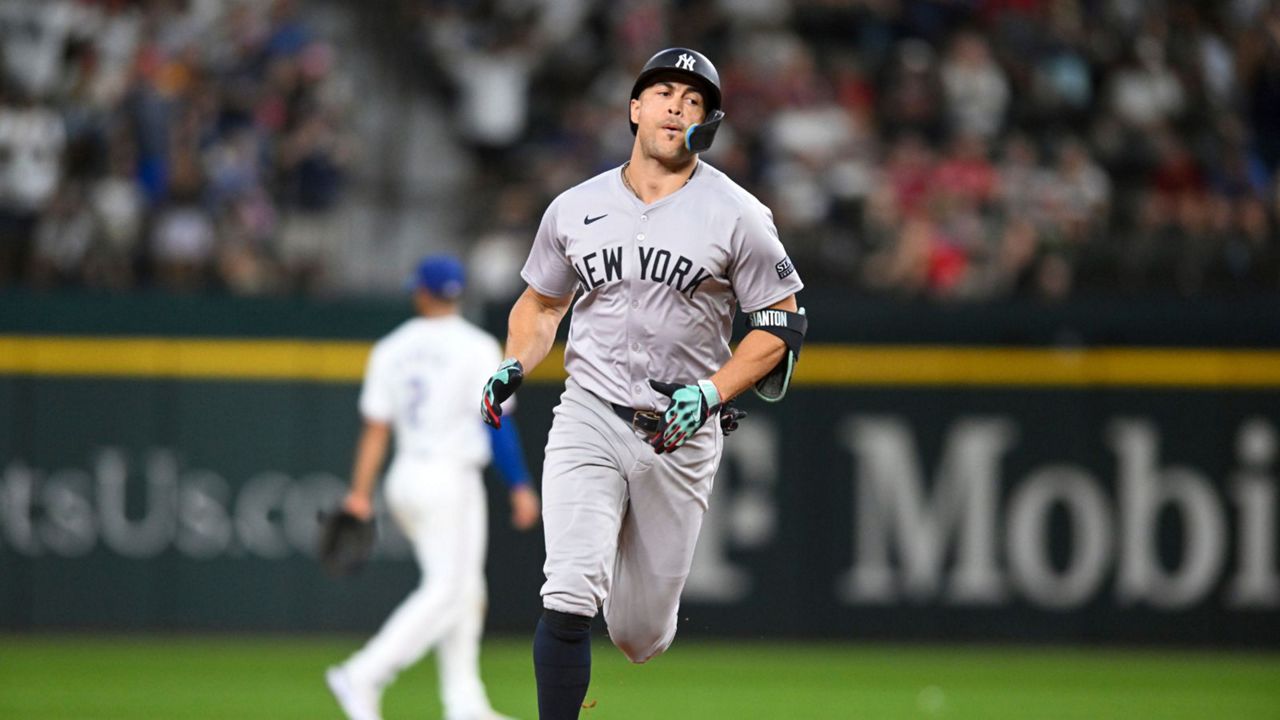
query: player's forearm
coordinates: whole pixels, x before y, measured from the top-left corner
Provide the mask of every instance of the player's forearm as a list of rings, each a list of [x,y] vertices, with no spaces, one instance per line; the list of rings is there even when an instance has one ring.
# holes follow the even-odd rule
[[[519,360],[525,372],[530,371],[546,357],[553,345],[558,327],[567,310],[571,298],[555,299],[542,296],[527,288],[514,305],[509,317],[506,355]]]
[[[782,360],[787,346],[778,338],[762,331],[752,331],[745,336],[728,362],[710,378],[720,395],[721,402],[727,402],[749,389],[758,381],[766,375]]]
[[[390,424],[366,421],[365,425],[358,442],[352,474],[351,492],[366,498],[371,498],[377,482],[378,473],[384,461],[389,444]]]
[[[760,330],[753,330],[745,336],[728,362],[710,378],[720,394],[722,402],[727,402],[753,386],[770,372],[785,356],[786,344],[778,337]],[[771,308],[797,312],[798,305],[795,295],[791,295],[769,306]]]

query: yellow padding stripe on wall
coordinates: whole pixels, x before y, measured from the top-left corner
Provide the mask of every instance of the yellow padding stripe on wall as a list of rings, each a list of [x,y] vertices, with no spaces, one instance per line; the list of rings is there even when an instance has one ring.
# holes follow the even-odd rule
[[[950,386],[1077,387],[1100,386],[1135,387],[1280,387],[1280,351],[1161,348],[1028,349],[991,347],[810,345],[805,348],[793,382],[798,386]],[[340,383],[359,383],[371,344],[363,341],[342,341],[86,337],[0,336],[0,375],[45,377],[152,378]],[[559,346],[530,376],[531,382],[563,380],[563,348]]]
[[[266,380],[358,383],[371,346],[368,342],[350,342],[287,340],[48,337],[0,336],[0,373],[40,376],[52,376],[212,379],[217,380]]]

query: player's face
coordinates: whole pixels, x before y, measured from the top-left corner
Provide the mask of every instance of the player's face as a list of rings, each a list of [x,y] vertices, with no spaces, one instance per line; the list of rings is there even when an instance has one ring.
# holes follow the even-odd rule
[[[675,160],[689,155],[684,146],[685,131],[688,127],[705,119],[705,108],[703,95],[697,87],[672,79],[660,79],[643,90],[638,98],[631,103],[631,120],[637,124],[637,138],[646,154],[661,160]]]

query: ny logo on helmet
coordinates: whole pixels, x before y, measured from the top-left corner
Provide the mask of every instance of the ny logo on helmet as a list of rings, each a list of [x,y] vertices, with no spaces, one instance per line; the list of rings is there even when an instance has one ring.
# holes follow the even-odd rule
[[[696,60],[695,58],[688,54],[682,54],[677,59],[675,68],[684,70],[693,71]]]

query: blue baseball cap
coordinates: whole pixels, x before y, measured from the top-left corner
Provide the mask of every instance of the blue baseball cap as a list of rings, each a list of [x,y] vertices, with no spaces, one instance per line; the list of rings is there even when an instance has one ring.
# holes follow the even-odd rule
[[[438,297],[451,300],[460,297],[465,287],[465,270],[461,261],[454,257],[446,255],[424,257],[419,263],[414,273],[408,280],[406,284],[408,290],[422,289]]]

